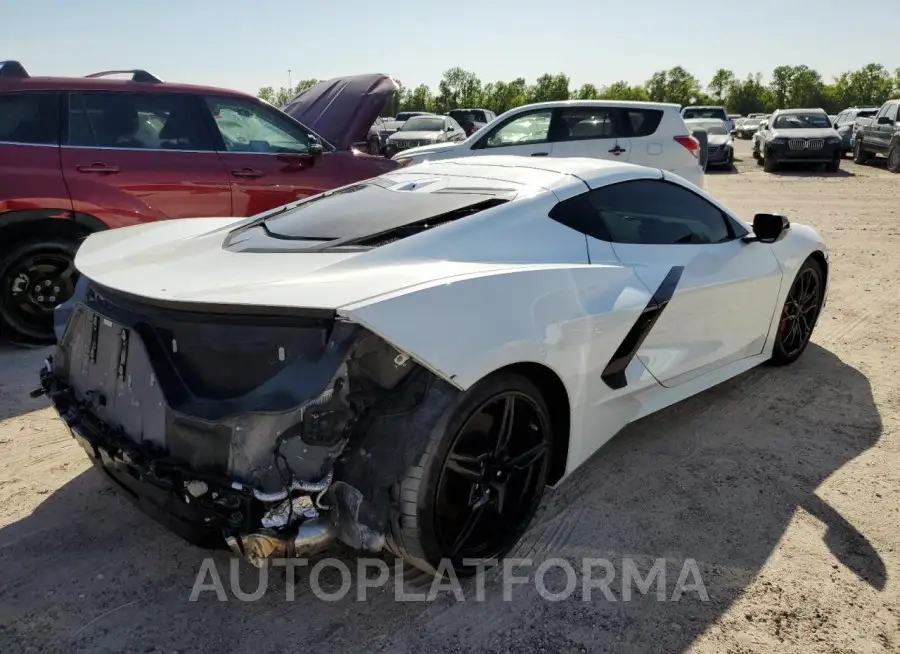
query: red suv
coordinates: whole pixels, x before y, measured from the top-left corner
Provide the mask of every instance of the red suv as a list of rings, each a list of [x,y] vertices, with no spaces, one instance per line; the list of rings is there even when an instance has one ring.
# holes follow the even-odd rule
[[[31,77],[18,62],[0,62],[0,327],[9,339],[37,343],[53,341],[52,310],[71,295],[77,274],[72,263],[79,241],[92,232],[150,221],[178,218],[252,215],[323,191],[381,174],[397,167],[395,162],[357,152],[350,145],[365,139],[367,131],[397,86],[384,75],[364,75],[326,81],[296,97],[287,108],[289,115],[252,96],[234,91],[164,82],[144,71],[111,71],[80,78]],[[125,72],[127,79],[114,78]]]

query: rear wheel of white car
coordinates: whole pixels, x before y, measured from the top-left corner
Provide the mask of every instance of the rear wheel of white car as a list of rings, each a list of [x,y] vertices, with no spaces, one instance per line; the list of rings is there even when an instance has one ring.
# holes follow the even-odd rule
[[[779,322],[771,360],[772,365],[787,365],[797,360],[808,345],[821,309],[825,286],[824,270],[819,262],[811,258],[806,260],[796,275],[783,306]]]
[[[524,376],[514,373],[499,373],[483,380],[461,395],[459,401],[438,420],[425,450],[393,490],[398,512],[388,536],[388,548],[420,570],[434,574],[443,562],[449,562],[458,576],[469,576],[477,571],[475,560],[500,559],[511,550],[529,525],[541,500],[547,480],[552,444],[552,431],[549,411],[538,389]]]

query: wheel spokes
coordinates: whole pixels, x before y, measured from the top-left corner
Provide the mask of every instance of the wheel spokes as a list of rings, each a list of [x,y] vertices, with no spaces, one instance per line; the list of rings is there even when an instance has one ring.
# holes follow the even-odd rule
[[[472,534],[480,519],[484,512],[484,506],[483,504],[472,509],[455,539],[451,547],[451,556],[456,556],[460,551]]]
[[[483,473],[483,465],[481,459],[478,457],[456,453],[449,453],[446,465],[447,469],[472,482],[477,482],[481,481]]]
[[[518,470],[524,470],[531,467],[541,459],[546,454],[546,447],[543,442],[515,456],[508,460],[507,465]]]
[[[498,438],[496,447],[494,451],[494,456],[499,458],[506,449],[508,445],[513,430],[515,415],[515,403],[516,401],[514,396],[507,396],[504,400],[502,411],[502,415],[498,431]]]

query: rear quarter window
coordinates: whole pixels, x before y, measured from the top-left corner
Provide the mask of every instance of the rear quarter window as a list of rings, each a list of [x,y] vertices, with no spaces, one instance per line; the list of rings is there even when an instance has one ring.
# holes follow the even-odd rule
[[[659,126],[663,116],[663,111],[659,110],[643,109],[625,109],[625,120],[626,128],[631,130],[630,136],[635,137],[644,137],[653,135]]]

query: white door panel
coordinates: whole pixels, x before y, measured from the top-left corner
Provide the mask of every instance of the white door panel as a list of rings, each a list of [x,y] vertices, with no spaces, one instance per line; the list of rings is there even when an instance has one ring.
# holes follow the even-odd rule
[[[537,157],[553,155],[554,144],[546,142],[521,145],[514,145],[475,149],[471,150],[470,155],[475,156],[513,155],[516,156],[535,156]]]
[[[631,140],[626,138],[610,138],[606,139],[590,139],[554,142],[552,156],[556,158],[563,157],[585,157],[626,162],[630,161],[632,148]]]
[[[650,245],[613,243],[613,250],[623,263],[635,266],[636,273],[652,293],[660,292],[659,302],[668,300],[638,349],[638,357],[662,385],[676,385],[706,371],[742,358],[760,354],[764,346],[782,279],[780,266],[767,245],[736,240],[720,244],[698,245]]]

